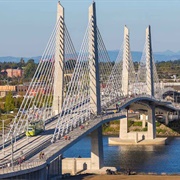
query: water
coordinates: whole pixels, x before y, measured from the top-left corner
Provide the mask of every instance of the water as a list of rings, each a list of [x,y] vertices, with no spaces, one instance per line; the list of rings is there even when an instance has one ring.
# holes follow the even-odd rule
[[[180,174],[180,137],[176,137],[171,140],[168,145],[159,146],[155,145],[145,146],[112,146],[108,145],[108,136],[104,136],[103,138],[104,148],[104,162],[105,166],[114,166],[118,168],[121,170],[129,168],[134,171],[139,172],[149,172],[160,173],[164,172],[170,174],[177,173],[175,174]],[[67,151],[64,154],[65,157],[78,157],[79,155],[82,157],[90,157],[91,141],[90,137],[86,137],[72,147]]]

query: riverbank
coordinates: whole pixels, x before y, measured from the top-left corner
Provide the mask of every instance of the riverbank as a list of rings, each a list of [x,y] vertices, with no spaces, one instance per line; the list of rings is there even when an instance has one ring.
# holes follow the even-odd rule
[[[72,176],[68,178],[64,178],[67,180],[117,180],[121,179],[126,180],[179,180],[180,178],[180,176],[178,175],[129,175],[131,176],[125,175],[78,175],[76,176]]]

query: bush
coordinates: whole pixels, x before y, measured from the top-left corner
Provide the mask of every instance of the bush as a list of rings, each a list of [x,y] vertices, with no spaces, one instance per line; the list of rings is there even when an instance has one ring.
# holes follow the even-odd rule
[[[147,131],[147,127],[146,127],[141,130],[143,131]]]
[[[142,126],[142,122],[141,121],[137,121],[133,123],[133,126]]]
[[[109,123],[112,124],[118,124],[119,125],[120,124],[120,120],[115,120]]]
[[[128,120],[128,127],[132,126],[134,123],[134,121],[130,120]]]

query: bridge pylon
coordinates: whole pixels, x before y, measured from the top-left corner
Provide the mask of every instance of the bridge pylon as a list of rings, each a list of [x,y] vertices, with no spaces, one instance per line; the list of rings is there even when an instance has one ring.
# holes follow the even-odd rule
[[[129,67],[130,51],[129,36],[129,31],[126,25],[124,28],[124,40],[123,55],[123,61],[122,59],[123,64],[122,67],[123,65],[122,72],[122,90],[124,95],[128,95],[129,87],[128,89],[129,79]]]
[[[96,9],[95,2],[93,2],[89,8],[89,21],[90,25],[89,34],[89,54],[90,58],[89,63],[89,69],[90,67],[89,75],[90,81],[89,85],[90,91],[90,106],[92,110],[95,114],[100,114],[101,112],[101,107],[100,88],[100,81],[98,55],[98,44],[97,33],[96,14]],[[92,143],[91,152],[91,161],[95,169],[99,169],[104,166],[103,165],[103,151],[102,132],[102,127],[99,127],[97,131],[96,129],[91,135],[91,145]]]
[[[61,21],[59,23],[59,28],[56,33],[56,44],[55,57],[54,76],[54,92],[53,103],[52,108],[55,115],[59,114],[61,110],[63,102],[64,90],[64,61],[65,47],[64,43],[65,39],[64,26],[64,9],[62,5],[58,1],[57,8],[57,21]]]
[[[152,46],[151,37],[151,28],[149,25],[146,29],[145,44],[144,49],[140,63],[138,71],[138,85],[139,93],[142,94],[146,94],[151,96],[160,98],[161,94],[162,94],[162,90],[160,82],[158,76],[155,63],[153,56]]]
[[[90,105],[92,109],[92,110],[95,114],[99,114],[101,113],[101,109],[100,90],[100,81],[98,56],[97,30],[96,17],[96,11],[95,2],[93,2],[91,6],[89,8],[89,21],[90,25],[89,34],[89,55],[90,61],[89,59],[89,64],[90,72],[89,70],[90,82]]]
[[[149,25],[146,29],[146,70],[147,70],[146,74],[147,90],[147,94],[153,96],[154,96],[154,72],[152,53],[151,35],[151,28]]]

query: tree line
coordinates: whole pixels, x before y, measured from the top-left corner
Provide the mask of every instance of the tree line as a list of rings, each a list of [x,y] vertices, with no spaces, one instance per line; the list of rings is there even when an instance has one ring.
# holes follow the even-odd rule
[[[21,84],[24,82],[30,82],[35,72],[38,65],[33,59],[29,59],[26,63],[22,57],[18,63],[14,62],[0,62],[0,70],[5,70],[10,68],[15,69],[22,69],[24,72],[22,77],[11,77],[13,78],[7,77],[1,74],[0,78],[1,82],[1,85],[9,83],[10,85],[14,85]],[[180,60],[173,60],[175,61],[169,60],[171,61],[166,61],[156,62],[156,66],[158,74],[160,79],[170,79],[172,75],[176,75],[177,79],[178,78],[180,77]],[[65,67],[66,71],[69,71],[69,73],[72,73],[74,68],[75,68],[76,62],[75,60],[71,60],[71,59],[65,63]],[[139,62],[134,62],[134,66],[136,71],[138,70]],[[103,63],[100,63],[100,65],[101,67]],[[114,62],[110,62],[112,63],[113,66],[114,64]],[[72,64],[71,66],[69,65]]]

